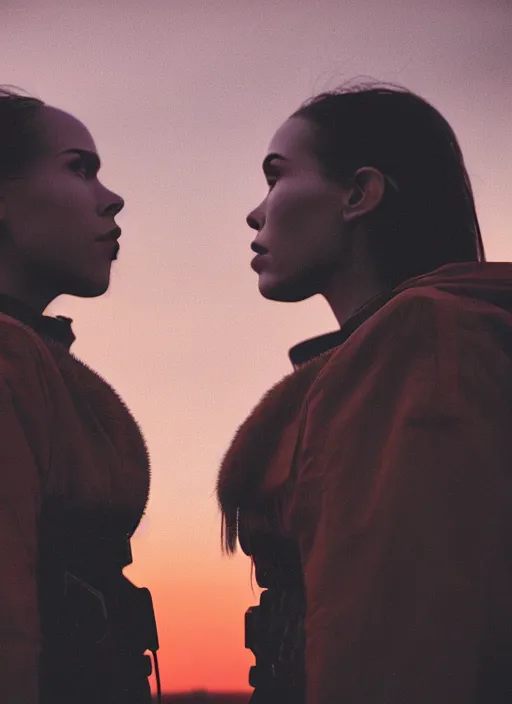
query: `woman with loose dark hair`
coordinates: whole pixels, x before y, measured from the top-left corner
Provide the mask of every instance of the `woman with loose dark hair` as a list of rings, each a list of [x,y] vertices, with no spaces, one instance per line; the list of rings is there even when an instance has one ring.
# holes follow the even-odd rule
[[[85,126],[72,115],[5,87],[0,90],[0,468],[0,700],[10,704],[147,704],[152,700],[148,681],[152,666],[146,651],[158,648],[150,593],[123,577],[122,568],[131,563],[130,540],[145,510],[149,488],[149,461],[143,436],[130,412],[110,385],[68,351],[75,339],[70,318],[42,315],[48,304],[63,294],[85,297],[101,296],[107,290],[121,232],[114,219],[124,206],[123,198],[106,188],[98,178],[100,162],[95,143]]]
[[[328,301],[341,329],[295,345],[289,352],[294,371],[268,392],[238,431],[224,459],[217,484],[224,551],[235,553],[237,542],[251,559],[262,594],[259,605],[246,613],[246,645],[257,659],[250,673],[254,704],[479,704],[508,701],[512,694],[512,519],[512,264],[486,262],[471,186],[457,139],[447,121],[424,99],[398,86],[364,83],[317,95],[298,109],[276,131],[263,164],[270,191],[246,219],[256,234],[252,246],[261,295],[275,301],[300,301],[319,293]]]

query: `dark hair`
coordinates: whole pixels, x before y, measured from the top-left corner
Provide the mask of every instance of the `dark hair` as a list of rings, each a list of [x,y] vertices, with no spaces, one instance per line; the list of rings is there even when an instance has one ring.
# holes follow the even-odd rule
[[[378,169],[386,178],[386,190],[383,199],[374,214],[381,226],[379,234],[371,239],[378,269],[386,284],[393,286],[411,277],[425,273],[450,262],[486,261],[471,185],[457,138],[445,118],[425,100],[404,88],[390,84],[364,82],[344,85],[336,90],[322,93],[305,102],[291,117],[304,117],[315,126],[315,152],[327,177],[339,182],[348,182],[359,167],[369,166]]]
[[[26,96],[8,87],[0,86],[0,181],[5,179],[14,178],[22,174],[39,150],[41,146],[40,139],[34,126],[34,119],[41,108],[44,106],[44,102],[34,97]]]

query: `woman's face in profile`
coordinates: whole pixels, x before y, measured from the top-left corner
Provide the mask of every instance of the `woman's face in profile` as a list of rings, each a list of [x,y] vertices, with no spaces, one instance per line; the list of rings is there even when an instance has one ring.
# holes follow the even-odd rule
[[[259,276],[259,290],[265,298],[282,301],[298,301],[323,292],[334,272],[339,270],[343,257],[343,210],[345,189],[324,177],[320,164],[314,153],[314,130],[308,120],[300,117],[291,117],[279,128],[272,139],[263,166],[269,187],[266,197],[247,217],[248,225],[259,232],[251,246],[258,255],[251,264]]]
[[[122,198],[102,185],[97,176],[100,163],[95,144],[90,134],[83,124],[70,115],[47,105],[39,110],[35,124],[42,148],[22,175],[0,184],[0,220],[4,234],[1,256],[8,259],[11,270],[14,266],[18,274],[54,295],[67,294],[88,297],[98,296],[105,292],[109,286],[111,265],[117,250],[116,235],[110,235],[110,241],[100,239],[115,228],[115,215],[125,206]]]

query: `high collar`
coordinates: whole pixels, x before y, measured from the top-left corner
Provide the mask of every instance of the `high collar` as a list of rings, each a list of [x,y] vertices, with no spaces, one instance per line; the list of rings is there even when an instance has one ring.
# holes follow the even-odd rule
[[[359,309],[344,323],[343,327],[339,330],[311,338],[301,342],[292,347],[289,351],[289,358],[295,369],[326,352],[344,343],[357,328],[376,312],[396,294],[396,291],[389,291],[384,294],[379,294],[368,301]]]
[[[0,294],[0,313],[3,313],[23,323],[48,340],[59,343],[69,350],[76,338],[71,327],[72,319],[62,316],[53,317],[41,314],[17,299],[6,294]]]

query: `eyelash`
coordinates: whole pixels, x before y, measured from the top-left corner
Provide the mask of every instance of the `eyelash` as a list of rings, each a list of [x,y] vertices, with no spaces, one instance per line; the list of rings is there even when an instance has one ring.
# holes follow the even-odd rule
[[[83,174],[83,178],[85,179],[91,176],[93,172],[92,172],[91,168],[86,165],[82,160],[76,160],[78,161],[71,162],[70,166],[75,173],[79,174]]]

